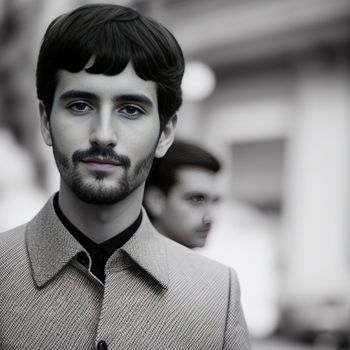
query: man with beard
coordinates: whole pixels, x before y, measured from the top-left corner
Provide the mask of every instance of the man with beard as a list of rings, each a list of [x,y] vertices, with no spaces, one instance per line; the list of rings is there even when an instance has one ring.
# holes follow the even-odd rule
[[[146,183],[144,199],[144,205],[155,227],[165,236],[189,248],[203,247],[211,228],[213,217],[213,209],[219,198],[217,183],[217,174],[220,169],[220,165],[217,159],[210,153],[201,147],[191,143],[177,140],[172,145],[165,156],[155,161]]]
[[[52,22],[46,32],[40,49],[37,67],[37,89],[43,139],[52,148],[61,178],[59,192],[52,197],[33,220],[0,236],[0,348],[5,350],[18,349],[82,350],[131,349],[250,349],[246,325],[241,309],[239,284],[234,270],[199,256],[167,239],[155,231],[142,207],[144,185],[154,157],[162,157],[173,142],[177,111],[181,104],[181,81],[184,69],[184,59],[178,43],[169,31],[158,23],[129,8],[113,5],[87,5],[59,17]]]

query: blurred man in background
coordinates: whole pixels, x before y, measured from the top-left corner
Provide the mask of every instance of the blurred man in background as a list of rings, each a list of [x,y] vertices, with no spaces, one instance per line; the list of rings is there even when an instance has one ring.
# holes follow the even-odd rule
[[[220,165],[218,160],[206,150],[196,145],[182,141],[175,141],[163,159],[156,160],[146,184],[144,203],[154,225],[165,236],[189,248],[203,247],[212,226],[214,205],[218,202],[219,196],[216,184]]]

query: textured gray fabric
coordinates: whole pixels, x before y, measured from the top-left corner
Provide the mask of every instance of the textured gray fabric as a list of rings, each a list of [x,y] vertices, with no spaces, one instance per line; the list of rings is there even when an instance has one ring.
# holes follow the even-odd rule
[[[29,223],[0,235],[0,349],[5,350],[85,350],[96,349],[98,342],[104,340],[110,350],[193,350],[250,349],[247,328],[241,309],[239,285],[234,271],[195,253],[164,237],[155,231],[144,211],[141,225],[132,238],[112,255],[105,266],[106,280],[104,286],[83,266],[77,260],[77,253],[85,251],[63,226],[55,214],[51,198],[38,215]]]

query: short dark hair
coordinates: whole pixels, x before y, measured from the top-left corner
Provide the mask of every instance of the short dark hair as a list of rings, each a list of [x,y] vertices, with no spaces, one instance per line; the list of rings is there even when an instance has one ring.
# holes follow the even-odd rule
[[[80,7],[69,13],[60,16],[51,22],[44,36],[40,50],[36,69],[37,95],[44,105],[49,117],[52,109],[53,98],[58,82],[57,71],[62,69],[72,72],[78,72],[84,69],[89,61],[93,58],[93,64],[84,70],[89,73],[95,74],[116,75],[123,71],[130,61],[136,73],[141,79],[154,81],[157,85],[158,104],[161,126],[163,127],[171,117],[175,115],[182,103],[181,81],[184,73],[184,59],[182,51],[174,36],[161,24],[128,7],[109,4],[93,4]]]
[[[164,194],[168,194],[171,189],[177,182],[176,173],[177,170],[188,167],[197,167],[217,173],[220,170],[221,166],[217,158],[201,147],[192,143],[180,140],[176,140],[169,149],[164,157],[155,159],[146,183],[146,187],[154,186],[160,189]]]

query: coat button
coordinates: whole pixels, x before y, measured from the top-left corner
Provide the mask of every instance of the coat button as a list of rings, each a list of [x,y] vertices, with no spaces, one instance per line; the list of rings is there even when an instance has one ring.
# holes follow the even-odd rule
[[[108,350],[108,347],[105,341],[102,340],[98,342],[97,346],[97,350]]]
[[[77,256],[77,259],[80,264],[86,267],[88,267],[89,263],[89,259],[88,258],[84,252],[79,252]]]

